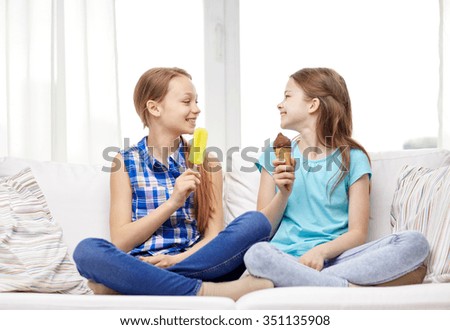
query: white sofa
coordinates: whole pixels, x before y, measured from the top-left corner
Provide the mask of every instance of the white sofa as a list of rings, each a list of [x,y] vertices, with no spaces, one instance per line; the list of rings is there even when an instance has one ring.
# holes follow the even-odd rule
[[[425,284],[393,287],[345,288],[301,287],[267,289],[247,294],[236,302],[228,298],[216,297],[117,296],[81,295],[33,293],[0,293],[0,309],[191,309],[315,309],[450,309],[450,283],[423,283]],[[85,237],[100,237],[109,239],[108,221],[109,213],[109,174],[99,166],[78,165],[53,162],[44,162],[5,157],[0,159],[0,177],[14,174],[27,166],[31,168],[46,198],[53,217],[63,228],[63,237],[71,255],[77,243]],[[371,153],[373,175],[371,195],[370,240],[391,233],[390,208],[400,169],[406,164],[434,168],[450,165],[450,151],[437,149],[423,149],[420,150]],[[256,198],[259,182],[259,171],[249,169],[252,165],[237,153],[230,157],[224,172],[224,208],[227,222],[231,221],[234,217],[248,210],[255,209]]]

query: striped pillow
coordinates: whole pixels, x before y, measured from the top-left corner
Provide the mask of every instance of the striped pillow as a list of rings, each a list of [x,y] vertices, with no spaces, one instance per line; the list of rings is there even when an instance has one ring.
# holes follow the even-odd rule
[[[427,266],[427,273],[424,282],[450,282],[450,185],[450,166],[442,167],[435,169],[431,169],[420,167],[405,166],[402,170],[398,180],[398,185],[394,195],[391,211],[391,224],[393,227],[393,232],[408,230],[415,230],[423,233],[426,237],[430,245],[430,254],[425,262]]]
[[[17,291],[51,293],[91,294],[92,292],[86,284],[86,280],[79,275],[74,264],[70,259],[65,245],[62,240],[62,230],[52,217],[43,194],[34,177],[30,168],[26,168],[17,174],[9,177],[0,178],[0,292],[8,292]]]

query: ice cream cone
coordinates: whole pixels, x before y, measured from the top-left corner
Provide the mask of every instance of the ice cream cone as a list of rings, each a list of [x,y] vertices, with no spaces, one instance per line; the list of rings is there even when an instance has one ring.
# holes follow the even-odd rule
[[[277,159],[281,161],[284,161],[286,165],[292,165],[291,156],[291,140],[287,137],[285,136],[281,133],[279,133],[274,141],[273,146]]]
[[[280,148],[275,148],[275,153],[278,160],[283,161],[284,161],[286,165],[290,165],[292,164],[291,157],[291,147],[282,147]]]

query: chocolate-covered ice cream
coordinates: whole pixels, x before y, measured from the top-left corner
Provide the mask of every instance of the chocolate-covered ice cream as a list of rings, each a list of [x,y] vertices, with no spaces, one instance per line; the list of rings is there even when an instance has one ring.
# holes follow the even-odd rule
[[[281,161],[285,161],[288,165],[292,165],[291,158],[291,140],[287,137],[285,136],[281,133],[279,133],[274,141],[273,146],[277,158]]]

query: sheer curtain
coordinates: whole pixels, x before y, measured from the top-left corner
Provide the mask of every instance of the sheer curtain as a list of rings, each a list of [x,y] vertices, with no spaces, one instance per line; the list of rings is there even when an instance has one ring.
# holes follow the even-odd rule
[[[0,0],[0,155],[43,160],[49,160],[96,164],[104,163],[104,151],[120,145],[120,119],[118,105],[114,0],[98,0],[94,1],[80,0]]]
[[[439,147],[450,150],[450,72],[450,63],[447,62],[450,57],[450,0],[440,0],[440,80],[439,103]]]
[[[222,18],[205,13],[205,26],[199,24],[202,14],[202,1],[191,1],[182,8],[180,2],[108,0],[0,0],[0,156],[9,156],[80,163],[103,163],[106,152],[110,158],[112,148],[121,146],[123,137],[141,136],[142,132],[132,106],[132,90],[139,74],[148,67],[158,65],[176,65],[188,68],[195,80],[201,100],[207,97],[214,100],[232,97],[223,90],[223,80],[206,75],[206,80],[198,79],[204,75],[203,65],[213,60],[214,52],[210,49],[204,53],[203,43],[192,46],[190,40],[203,40],[203,30]],[[411,118],[413,108],[419,112],[414,118],[424,118],[416,128],[410,123],[401,126],[403,130],[411,129],[419,134],[438,136],[438,146],[450,149],[450,65],[444,62],[449,58],[450,32],[450,0],[439,0],[439,6],[440,22],[433,15],[432,26],[436,25],[436,33],[424,38],[424,32],[429,25],[417,27],[417,18],[411,25],[413,30],[398,22],[397,18],[405,20],[403,10],[388,15],[398,28],[399,38],[390,38],[388,33],[391,49],[383,53],[367,37],[355,43],[359,52],[382,54],[373,62],[366,56],[371,75],[353,68],[358,64],[351,62],[346,66],[339,66],[337,53],[324,52],[318,58],[317,50],[311,51],[304,48],[296,55],[288,48],[299,43],[298,39],[285,40],[290,32],[305,33],[305,39],[313,33],[309,26],[299,29],[312,11],[297,12],[288,7],[277,16],[272,10],[270,17],[288,25],[282,34],[273,35],[273,26],[266,30],[266,19],[259,26],[256,20],[262,13],[252,18],[255,8],[242,9],[249,2],[241,0],[241,16],[247,26],[239,24],[241,42],[240,69],[233,57],[228,57],[230,71],[241,79],[243,136],[243,144],[260,146],[271,130],[261,125],[257,131],[251,129],[254,116],[260,118],[263,110],[275,119],[267,119],[268,126],[278,122],[275,105],[279,100],[287,75],[299,67],[318,64],[336,67],[351,84],[355,108],[355,121],[372,125],[371,114],[376,113],[392,105],[384,104],[357,115],[356,110],[374,106],[364,95],[359,97],[358,89],[374,93],[370,100],[380,100],[377,95],[380,85],[370,89],[363,82],[378,74],[379,59],[399,57],[392,49],[403,49],[403,38],[413,47],[423,40],[422,51],[435,52],[432,62],[421,60],[418,51],[411,50],[402,60],[408,60],[411,65],[403,65],[407,73],[415,72],[418,76],[412,80],[417,92],[406,91],[404,95],[420,96],[422,104],[411,98],[412,106],[398,106],[408,110],[406,117]],[[377,24],[368,25],[363,16],[354,16],[355,26],[349,26],[338,20],[332,31],[340,37],[330,41],[336,43],[341,37],[344,42],[351,43],[349,36],[361,26],[366,26],[371,35],[379,35]],[[389,127],[397,122],[385,120],[375,135],[368,129],[358,129],[363,143],[366,135],[379,137],[369,149],[379,148],[385,150],[392,147],[390,134],[381,133],[398,131]],[[118,94],[116,34],[118,28],[121,63],[120,76],[122,113],[135,121],[120,118]],[[437,90],[439,89],[439,134],[433,125],[424,125],[435,116]],[[223,106],[213,118],[229,118],[230,111],[239,118],[239,106],[230,110]],[[423,3],[437,9],[437,2],[412,2],[404,0],[393,2],[405,7]],[[229,21],[235,24],[239,17],[239,11],[228,12],[224,6],[217,5],[214,10],[236,16]],[[223,136],[232,135],[235,128],[227,126],[215,133]],[[386,91],[395,92],[402,85],[385,78],[384,83],[394,85]],[[164,24],[147,20],[147,12],[155,13]],[[270,47],[275,53],[261,50],[259,45],[268,45],[273,38],[275,47]],[[290,12],[306,15],[300,22],[296,17],[287,21]],[[421,88],[430,88],[433,84],[430,98],[424,97]],[[247,90],[249,84],[260,87],[254,95]],[[377,4],[376,11],[385,13],[381,3],[392,4],[386,0]],[[334,2],[304,2],[312,7]],[[275,2],[274,7],[282,9],[287,2]],[[339,34],[338,26],[347,27],[346,33]],[[264,68],[264,80],[259,79],[260,68]],[[339,2],[337,12],[349,0]],[[218,43],[232,52],[237,49]],[[120,14],[116,23],[115,4]],[[204,95],[204,85],[208,85],[208,96]],[[158,31],[150,40],[149,31]],[[173,8],[177,8],[180,16],[175,17]],[[159,46],[158,51],[150,51],[155,44]],[[367,15],[374,15],[374,10],[366,11]],[[250,42],[246,42],[245,35],[252,37]],[[257,2],[260,7],[269,0]],[[205,109],[204,114],[218,109]],[[258,74],[252,74],[252,68],[256,68]],[[293,56],[292,66],[287,60]],[[335,49],[344,49],[340,43]],[[313,56],[309,63],[306,55]],[[439,54],[436,45],[440,43]],[[424,127],[431,127],[429,133]]]

